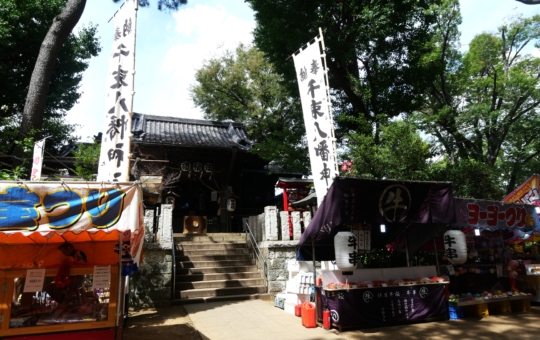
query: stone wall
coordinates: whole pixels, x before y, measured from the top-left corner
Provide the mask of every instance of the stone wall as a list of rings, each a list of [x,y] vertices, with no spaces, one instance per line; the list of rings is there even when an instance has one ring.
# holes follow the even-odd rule
[[[295,248],[298,241],[266,241],[259,244],[261,251],[267,262],[268,270],[268,293],[278,293],[283,291],[286,287],[286,283],[289,278],[289,274],[287,265],[287,261],[291,259],[295,259]]]
[[[153,210],[146,210],[144,219],[145,231],[145,242],[143,245],[143,259],[139,266],[139,272],[131,275],[129,282],[129,306],[137,309],[143,308],[167,306],[171,305],[172,283],[172,252],[173,240],[171,236],[172,220],[172,205],[161,205],[161,215],[156,219],[158,223],[158,229],[155,235],[152,234],[154,221],[154,214]]]
[[[172,256],[170,246],[164,247],[158,243],[148,243],[144,245],[144,258],[139,267],[139,273],[131,274],[130,280],[129,306],[136,309],[154,307],[171,306],[172,272]]]

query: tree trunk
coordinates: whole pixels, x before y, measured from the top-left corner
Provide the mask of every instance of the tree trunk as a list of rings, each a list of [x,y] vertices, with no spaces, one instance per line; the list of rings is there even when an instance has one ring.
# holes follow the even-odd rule
[[[62,13],[55,17],[51,26],[41,45],[40,51],[31,78],[24,109],[18,139],[20,141],[29,136],[32,129],[37,130],[41,130],[43,126],[44,114],[50,81],[55,68],[56,60],[63,45],[82,15],[86,4],[86,0],[68,0]],[[19,159],[15,158],[15,165],[20,165],[22,156],[24,156],[22,148],[18,146],[14,153]]]

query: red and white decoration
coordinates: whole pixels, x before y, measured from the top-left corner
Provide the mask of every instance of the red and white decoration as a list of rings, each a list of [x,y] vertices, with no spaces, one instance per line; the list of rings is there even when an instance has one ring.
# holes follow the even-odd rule
[[[33,153],[33,158],[31,174],[31,180],[34,181],[39,181],[41,178],[42,167],[43,161],[44,147],[45,143],[45,139],[43,139],[35,143]]]

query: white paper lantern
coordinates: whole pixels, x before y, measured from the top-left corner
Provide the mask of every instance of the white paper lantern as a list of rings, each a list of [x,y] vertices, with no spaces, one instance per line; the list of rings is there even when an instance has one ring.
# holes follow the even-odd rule
[[[228,198],[227,201],[227,210],[230,212],[234,211],[236,207],[236,202],[235,198]]]
[[[448,260],[453,264],[464,264],[467,260],[467,253],[466,238],[464,233],[459,230],[450,230],[445,232],[443,241],[445,246],[445,254]]]
[[[338,232],[334,238],[335,256],[337,268],[343,272],[352,272],[350,273],[344,273],[344,275],[351,275],[353,270],[356,269],[357,259],[357,240],[356,235],[351,232]]]

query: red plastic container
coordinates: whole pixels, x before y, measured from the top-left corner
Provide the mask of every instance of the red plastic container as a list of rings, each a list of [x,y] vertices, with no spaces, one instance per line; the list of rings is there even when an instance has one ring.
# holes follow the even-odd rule
[[[299,304],[295,306],[295,316],[296,316],[300,317],[302,314],[302,304]]]
[[[301,314],[302,320],[302,325],[307,328],[315,328],[316,326],[316,317],[315,306],[311,303],[307,302],[302,304]]]
[[[323,312],[323,325],[324,329],[325,329],[329,330],[331,327],[331,315],[330,310],[326,309]]]

